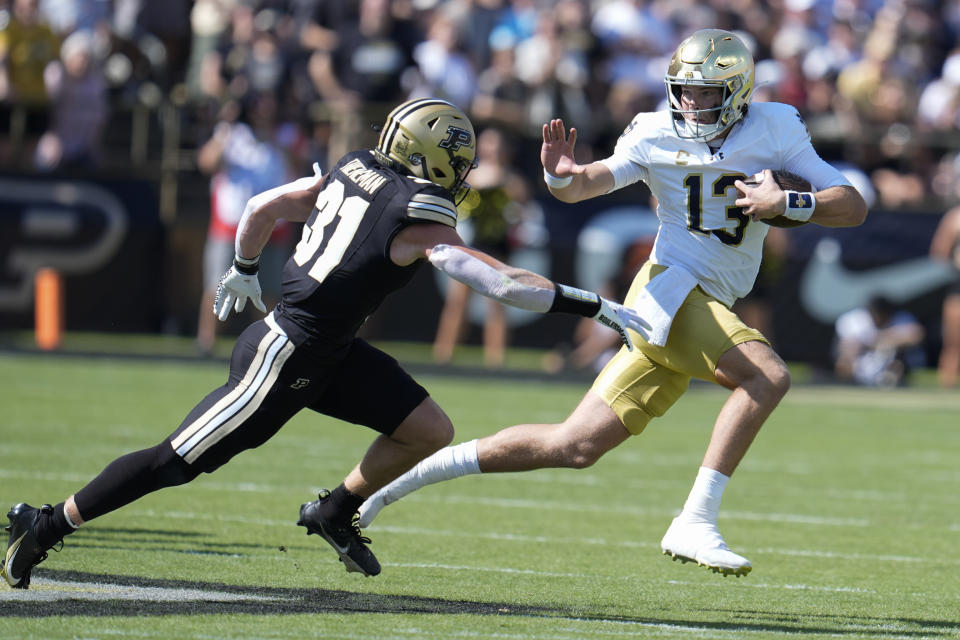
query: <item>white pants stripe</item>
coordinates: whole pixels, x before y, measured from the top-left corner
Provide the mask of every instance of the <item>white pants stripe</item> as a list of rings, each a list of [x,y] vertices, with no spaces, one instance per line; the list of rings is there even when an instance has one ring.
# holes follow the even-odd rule
[[[200,417],[187,427],[173,440],[172,445],[178,454],[188,463],[192,463],[207,450],[232,432],[257,410],[279,375],[280,370],[295,348],[286,336],[270,331],[261,340],[257,352],[241,382]]]

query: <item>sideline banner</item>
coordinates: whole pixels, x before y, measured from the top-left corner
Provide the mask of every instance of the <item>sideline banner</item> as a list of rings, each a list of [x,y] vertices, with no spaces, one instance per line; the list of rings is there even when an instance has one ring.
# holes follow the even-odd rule
[[[0,175],[0,329],[26,329],[32,327],[34,297],[33,284],[36,271],[52,267],[62,275],[65,286],[66,326],[68,330],[159,331],[163,315],[164,229],[159,219],[156,195],[152,184],[146,181],[114,181],[57,177]]]
[[[951,267],[930,260],[928,256],[931,239],[941,216],[922,213],[872,211],[864,225],[849,229],[831,229],[810,225],[788,230],[789,246],[783,271],[768,300],[773,313],[775,346],[784,359],[829,365],[836,318],[846,311],[863,305],[873,296],[884,296],[898,307],[912,312],[926,328],[926,346],[928,365],[934,365],[940,342],[940,314],[945,288],[959,276]]]

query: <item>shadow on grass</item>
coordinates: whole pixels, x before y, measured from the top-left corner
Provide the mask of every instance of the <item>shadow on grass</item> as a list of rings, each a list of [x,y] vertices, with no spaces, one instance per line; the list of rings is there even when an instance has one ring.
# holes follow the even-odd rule
[[[69,538],[70,549],[130,550],[140,553],[174,553],[239,557],[258,552],[271,552],[301,549],[308,550],[315,549],[315,545],[308,540],[304,544],[292,543],[283,544],[224,541],[207,532],[197,532],[140,528],[111,528],[97,527],[84,532],[84,537],[76,539]],[[305,536],[298,536],[297,540],[304,541]]]
[[[133,617],[172,615],[247,614],[267,615],[335,613],[423,613],[491,615],[561,616],[561,612],[549,608],[490,602],[479,602],[426,597],[357,593],[341,590],[242,586],[208,582],[152,579],[134,576],[106,575],[81,572],[35,569],[35,577],[86,586],[92,589],[106,587],[164,589],[174,592],[191,590],[211,592],[211,600],[191,599],[150,600],[148,594],[137,598],[111,598],[109,591],[100,598],[71,597],[69,592],[51,602],[48,595],[50,589],[37,589],[37,601],[20,596],[31,592],[20,592],[15,599],[0,602],[0,617],[128,616]],[[217,593],[237,596],[236,600],[214,601]]]
[[[400,595],[358,593],[341,590],[245,586],[208,582],[153,579],[142,577],[37,569],[37,577],[89,588],[92,592],[110,585],[114,594],[125,589],[169,589],[174,597],[151,599],[151,593],[115,598],[108,589],[99,597],[76,597],[76,591],[67,591],[51,600],[49,588],[37,590],[37,600],[32,600],[25,591],[8,600],[0,597],[0,617],[124,616],[133,617],[177,615],[217,615],[228,614],[273,615],[337,613],[379,614],[456,614],[529,617],[591,623],[610,623],[643,627],[666,627],[693,632],[729,632],[733,637],[742,632],[762,632],[798,635],[808,634],[870,638],[956,638],[960,632],[960,622],[916,618],[861,615],[792,613],[780,611],[738,610],[699,611],[687,619],[646,616],[595,615],[565,608]],[[176,598],[176,593],[210,592],[211,598]],[[710,614],[742,618],[734,621],[704,620]],[[216,601],[218,594],[229,594],[232,599]]]

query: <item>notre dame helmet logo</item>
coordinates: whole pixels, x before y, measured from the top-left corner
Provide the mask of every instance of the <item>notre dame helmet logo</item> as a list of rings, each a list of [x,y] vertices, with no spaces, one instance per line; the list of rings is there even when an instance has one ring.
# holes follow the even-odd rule
[[[445,138],[438,143],[438,147],[454,151],[458,151],[463,146],[471,146],[473,142],[473,135],[471,131],[450,125],[447,129]]]

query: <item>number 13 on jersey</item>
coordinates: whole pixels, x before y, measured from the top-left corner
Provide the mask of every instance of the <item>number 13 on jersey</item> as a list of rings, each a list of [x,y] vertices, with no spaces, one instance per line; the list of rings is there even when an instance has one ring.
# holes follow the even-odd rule
[[[316,260],[307,274],[317,281],[322,282],[341,261],[357,230],[370,203],[358,196],[344,197],[344,185],[339,181],[332,181],[320,194],[315,205],[317,213],[313,223],[304,226],[301,239],[296,248],[293,258],[298,266],[303,266],[316,256]],[[323,251],[316,255],[322,244],[328,228],[338,217],[339,219]]]

